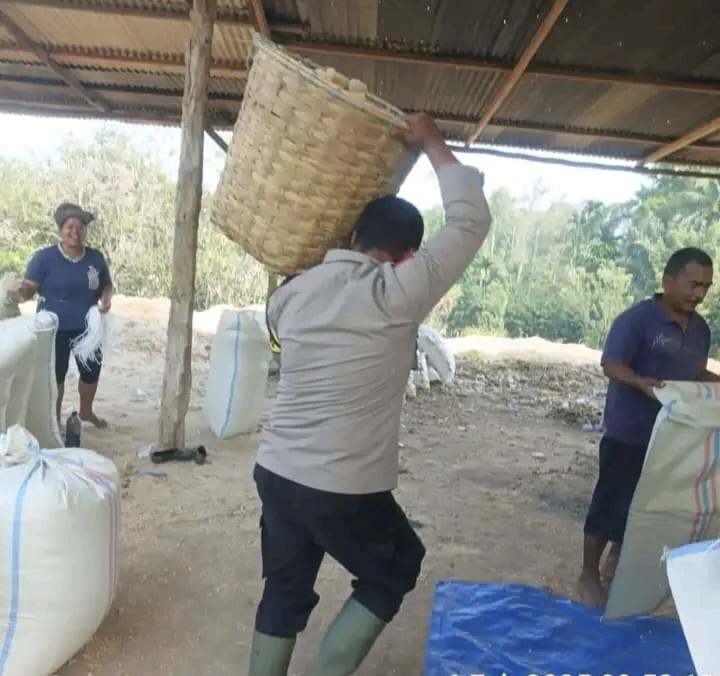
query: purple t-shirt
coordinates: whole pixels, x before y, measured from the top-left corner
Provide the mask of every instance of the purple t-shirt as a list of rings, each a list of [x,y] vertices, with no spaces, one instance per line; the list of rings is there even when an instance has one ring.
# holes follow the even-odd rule
[[[25,277],[39,286],[38,310],[47,310],[59,315],[59,330],[83,330],[85,326],[85,318],[89,309],[99,301],[103,289],[111,282],[108,267],[102,252],[87,247],[82,258],[75,263],[64,256],[57,245],[36,251],[28,266]]]
[[[602,357],[602,363],[620,363],[628,365],[637,375],[666,381],[677,380],[696,381],[707,365],[710,342],[710,330],[704,319],[697,313],[693,314],[685,331],[663,311],[656,297],[638,303],[618,316],[611,328],[607,338]],[[660,409],[660,403],[636,389],[612,382],[608,386],[604,420],[606,436],[624,443],[646,446],[649,442],[656,417]]]

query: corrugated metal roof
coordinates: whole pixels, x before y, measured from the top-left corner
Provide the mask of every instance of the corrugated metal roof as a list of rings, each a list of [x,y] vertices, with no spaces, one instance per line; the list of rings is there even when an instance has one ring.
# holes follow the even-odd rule
[[[638,158],[720,114],[720,2],[649,0],[572,0],[532,63],[660,78],[708,78],[711,92],[681,91],[645,85],[562,78],[532,73],[524,75],[479,140],[523,147],[580,151],[590,154]],[[312,54],[312,60],[366,82],[371,90],[405,110],[428,110],[442,117],[447,134],[466,139],[490,103],[509,69],[526,47],[550,7],[551,0],[263,0],[269,21],[308,24],[305,41],[400,50],[417,53],[496,60],[506,71],[461,68],[333,54]],[[45,46],[84,83],[120,109],[137,108],[178,116],[184,73],[183,59],[190,28],[185,0],[60,0],[68,4],[82,3],[86,10],[26,3],[3,2],[2,7],[32,39]],[[223,123],[237,113],[251,56],[251,31],[246,24],[251,14],[246,0],[220,0],[219,11],[229,18],[215,25],[210,109]],[[37,105],[66,106],[72,115],[87,105],[29,52],[13,47],[14,37],[0,26],[0,108],[14,95]],[[720,164],[719,132],[690,148],[673,154],[672,160]],[[101,14],[85,11],[92,5],[105,9]],[[164,18],[141,13],[165,13]]]
[[[380,40],[413,48],[438,48],[445,52],[504,58],[517,58],[539,26],[551,0],[515,0],[478,2],[474,0],[381,0],[380,5],[379,36]]]
[[[177,52],[179,47],[187,42],[190,34],[189,22],[181,18],[175,19],[95,14],[90,12],[11,4],[4,11],[34,40],[43,44],[54,45],[72,44],[87,47],[108,47],[140,51]]]
[[[13,44],[13,39],[12,35],[8,32],[2,24],[0,24],[0,45],[5,44]]]
[[[281,16],[297,18],[309,23],[312,35],[326,35],[347,43],[357,43],[375,39],[377,31],[379,4],[376,0],[332,0],[319,2],[311,0],[299,0],[295,3],[291,3],[282,1],[278,3],[267,2],[268,12],[273,12]]]
[[[238,61],[248,64],[251,60],[252,54],[252,30],[248,28],[232,25],[220,24],[215,27],[213,39],[213,57],[220,59]]]
[[[595,67],[599,64],[608,69],[619,69],[634,72],[652,72],[720,79],[720,44],[717,39],[720,26],[720,4],[715,0],[683,0],[675,2],[664,0],[646,0],[642,2],[629,2],[625,0],[605,0],[601,2],[571,2],[563,18],[552,31],[538,53],[537,59],[550,62],[567,63],[569,54],[576,65]]]
[[[45,45],[70,45],[87,48],[109,48],[141,53],[156,52],[182,56],[190,34],[190,23],[184,18],[164,18],[99,14],[83,11],[10,4],[5,11],[35,41]],[[228,24],[218,24],[214,30],[213,53],[214,58],[247,62],[251,56],[252,34],[249,28]]]

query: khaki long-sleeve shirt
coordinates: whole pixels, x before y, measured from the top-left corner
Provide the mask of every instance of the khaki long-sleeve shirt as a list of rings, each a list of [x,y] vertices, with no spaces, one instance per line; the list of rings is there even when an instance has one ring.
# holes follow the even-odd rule
[[[276,474],[311,488],[346,494],[364,494],[390,490],[397,486],[399,429],[404,392],[414,357],[417,326],[458,279],[483,243],[491,221],[483,190],[483,176],[475,169],[456,163],[442,167],[438,173],[447,224],[413,258],[397,266],[379,262],[360,252],[332,249],[321,263],[275,291],[268,306],[268,317],[282,344],[282,365],[276,401],[261,440],[257,463]]]

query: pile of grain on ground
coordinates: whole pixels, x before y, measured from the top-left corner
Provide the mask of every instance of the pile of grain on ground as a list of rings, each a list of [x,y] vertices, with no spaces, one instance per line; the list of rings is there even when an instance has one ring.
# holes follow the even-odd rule
[[[510,411],[523,410],[530,416],[555,418],[582,427],[590,426],[594,428],[600,424],[603,410],[606,381],[599,366],[593,364],[543,363],[538,361],[490,360],[471,354],[458,357],[458,376],[452,388],[457,396],[466,396],[470,393],[479,394],[507,407]]]

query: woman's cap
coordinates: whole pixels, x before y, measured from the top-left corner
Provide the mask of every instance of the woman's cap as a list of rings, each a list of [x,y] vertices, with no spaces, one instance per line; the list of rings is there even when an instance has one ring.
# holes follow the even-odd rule
[[[54,217],[59,228],[70,218],[77,218],[85,225],[87,225],[94,220],[94,214],[84,210],[78,205],[70,203],[63,203],[55,210]]]

